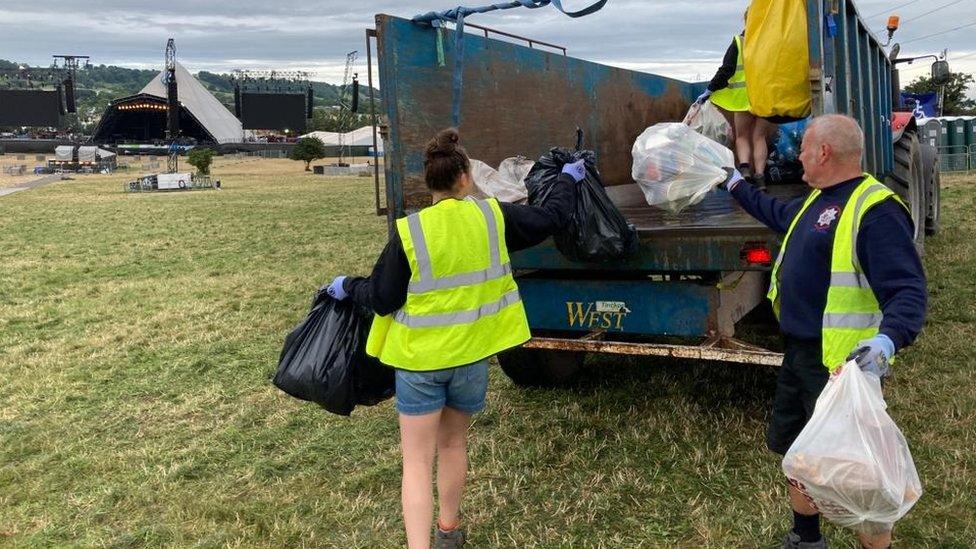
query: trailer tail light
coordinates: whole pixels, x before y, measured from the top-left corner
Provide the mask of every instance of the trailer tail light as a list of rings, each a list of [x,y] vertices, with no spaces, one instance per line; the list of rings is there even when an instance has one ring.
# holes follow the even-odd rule
[[[770,265],[772,262],[772,255],[768,247],[764,245],[747,245],[742,249],[741,258],[751,265]]]

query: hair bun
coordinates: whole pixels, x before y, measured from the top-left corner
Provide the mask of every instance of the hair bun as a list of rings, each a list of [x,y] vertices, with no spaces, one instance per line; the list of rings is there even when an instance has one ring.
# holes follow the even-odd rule
[[[454,152],[458,148],[460,139],[459,134],[456,128],[449,128],[439,131],[434,140],[432,153],[445,153],[449,154]]]

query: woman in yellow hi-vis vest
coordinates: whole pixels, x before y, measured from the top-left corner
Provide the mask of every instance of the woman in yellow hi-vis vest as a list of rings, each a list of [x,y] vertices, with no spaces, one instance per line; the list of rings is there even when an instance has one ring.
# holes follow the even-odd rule
[[[727,119],[731,118],[735,136],[735,151],[739,170],[744,176],[753,177],[760,185],[764,179],[764,171],[768,155],[768,146],[767,139],[773,127],[770,123],[752,114],[750,110],[743,56],[745,33],[734,37],[723,59],[723,63],[696,102],[701,103],[708,99],[723,112]],[[744,18],[748,16],[747,10]]]
[[[460,502],[467,469],[466,438],[471,416],[484,408],[490,356],[526,342],[530,336],[526,316],[511,270],[508,252],[536,245],[568,224],[576,199],[576,184],[586,176],[583,161],[566,164],[544,206],[528,206],[473,199],[470,161],[454,128],[441,131],[427,146],[424,163],[424,178],[434,205],[396,221],[396,229],[368,278],[337,277],[329,287],[329,294],[340,300],[347,297],[377,312],[367,341],[367,353],[396,369],[396,405],[399,415],[403,459],[402,504],[409,548],[428,548],[433,517],[432,466],[436,455],[439,513],[435,535],[438,547],[459,547],[465,540],[460,527]]]

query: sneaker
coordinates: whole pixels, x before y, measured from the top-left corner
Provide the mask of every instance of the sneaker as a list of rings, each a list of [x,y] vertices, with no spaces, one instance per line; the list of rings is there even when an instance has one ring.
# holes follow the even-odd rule
[[[827,549],[828,545],[824,537],[815,542],[802,542],[800,536],[791,530],[785,537],[781,545],[781,549]]]
[[[453,549],[460,548],[465,542],[465,536],[464,531],[460,529],[456,529],[448,531],[444,531],[439,528],[435,528],[435,549]]]

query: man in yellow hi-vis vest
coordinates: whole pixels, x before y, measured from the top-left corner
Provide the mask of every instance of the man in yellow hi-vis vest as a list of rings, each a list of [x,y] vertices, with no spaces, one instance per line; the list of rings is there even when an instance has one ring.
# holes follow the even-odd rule
[[[735,171],[725,185],[744,209],[779,234],[785,235],[772,274],[769,296],[785,337],[785,358],[779,373],[767,440],[770,450],[784,455],[806,424],[831,371],[853,358],[864,370],[885,378],[896,351],[910,345],[923,327],[927,299],[925,275],[914,242],[914,226],[905,204],[888,188],[860,169],[865,137],[854,119],[840,115],[824,115],[811,121],[802,140],[800,159],[804,169],[804,179],[813,190],[806,196],[787,202],[760,192]],[[820,532],[819,515],[797,488],[789,488],[795,523],[781,547],[793,549],[814,549],[827,546]],[[871,549],[889,547],[891,532],[873,536],[861,535],[861,544]]]

